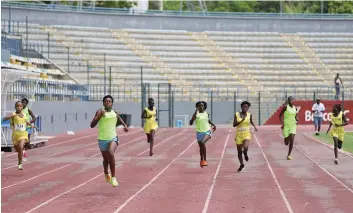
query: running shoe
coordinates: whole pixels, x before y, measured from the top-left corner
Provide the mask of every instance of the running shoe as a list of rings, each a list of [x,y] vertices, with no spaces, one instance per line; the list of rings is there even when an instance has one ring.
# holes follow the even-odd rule
[[[22,164],[19,164],[18,167],[19,170],[23,170],[23,168]]]
[[[201,162],[201,165],[204,166],[208,166],[208,164],[206,160],[205,160]]]
[[[111,183],[114,187],[118,186],[118,183],[115,177],[112,177],[111,179]]]
[[[291,156],[287,156],[287,160],[293,160],[293,157]]]
[[[334,162],[335,164],[339,164],[339,163],[338,159],[335,159]]]
[[[237,171],[237,172],[241,172],[245,166],[244,164],[241,164]]]
[[[111,178],[110,174],[105,174],[105,177],[106,181],[110,183],[111,182]]]

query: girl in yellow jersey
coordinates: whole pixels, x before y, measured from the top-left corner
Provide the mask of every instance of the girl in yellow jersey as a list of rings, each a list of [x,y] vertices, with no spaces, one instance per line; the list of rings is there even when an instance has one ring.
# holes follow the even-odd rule
[[[113,97],[107,94],[103,99],[103,104],[104,108],[97,111],[91,123],[91,128],[94,128],[98,123],[98,143],[103,159],[103,165],[105,177],[106,181],[115,187],[118,185],[115,175],[115,160],[114,153],[118,146],[119,141],[116,130],[117,123],[118,119],[124,127],[124,131],[127,132],[129,131],[126,125],[117,112],[112,108],[113,104]],[[111,175],[109,174],[108,170],[108,166],[110,167]]]
[[[295,99],[291,96],[289,96],[287,101],[288,103],[289,104],[285,105],[279,115],[279,118],[282,124],[281,130],[282,129],[283,130],[283,134],[284,140],[285,145],[289,145],[289,148],[287,156],[287,160],[292,160],[291,153],[293,148],[297,125],[298,119],[297,115],[298,111],[298,109],[294,106],[292,102]],[[282,118],[283,115],[283,120]]]
[[[196,109],[189,123],[191,126],[196,119],[196,125],[197,133],[196,135],[199,147],[200,147],[200,167],[203,168],[203,166],[208,166],[208,164],[206,158],[206,147],[205,145],[207,141],[211,138],[211,129],[210,124],[212,127],[213,132],[216,131],[216,126],[212,122],[209,117],[209,116],[208,112],[204,111],[207,109],[207,103],[203,101],[200,101],[196,103]]]
[[[33,125],[28,122],[27,119],[26,115],[22,112],[23,107],[22,102],[18,101],[15,103],[15,107],[16,111],[10,114],[2,120],[10,120],[11,125],[12,129],[12,142],[16,151],[18,152],[18,168],[19,170],[23,170],[22,162],[23,158],[23,151],[25,143],[29,142],[28,137],[28,133],[26,130],[27,125],[31,125],[33,128]]]
[[[248,101],[245,101],[241,103],[241,107],[242,111],[240,112],[235,113],[233,123],[233,127],[236,127],[236,133],[235,140],[237,147],[238,153],[238,157],[240,164],[240,168],[236,171],[241,172],[244,167],[245,166],[243,162],[243,154],[246,161],[250,160],[249,159],[247,152],[248,152],[249,143],[251,139],[250,124],[255,128],[255,132],[257,129],[255,125],[252,120],[252,116],[248,111],[248,110],[251,105]]]
[[[333,139],[334,143],[334,152],[335,158],[334,163],[337,164],[339,163],[338,158],[338,149],[342,149],[342,144],[344,140],[344,134],[345,134],[343,126],[344,126],[348,125],[347,120],[344,115],[340,104],[335,104],[332,111],[333,113],[331,117],[331,122],[327,131],[327,134],[330,133],[330,135]],[[334,127],[331,129],[332,125]]]
[[[154,106],[154,102],[153,98],[149,98],[148,101],[148,107],[146,107],[142,113],[141,118],[145,119],[144,130],[147,136],[147,141],[150,145],[150,154],[148,155],[152,156],[153,155],[153,151],[154,139],[155,133],[158,128],[158,125],[156,121],[158,121],[156,108]]]

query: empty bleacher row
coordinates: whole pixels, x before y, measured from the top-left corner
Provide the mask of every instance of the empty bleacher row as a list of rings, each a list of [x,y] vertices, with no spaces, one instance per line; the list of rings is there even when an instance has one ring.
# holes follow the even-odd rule
[[[1,68],[6,70],[3,76],[2,82],[6,82],[7,77],[9,72],[21,72],[25,77],[18,76],[18,80],[13,83],[10,87],[3,92],[7,99],[13,100],[25,97],[37,100],[49,101],[64,101],[83,100],[88,99],[88,94],[87,89],[71,78],[65,73],[54,65],[51,61],[44,58],[34,57],[40,55],[27,52],[24,54],[25,50],[21,48],[21,40],[15,36],[7,35],[2,35],[2,53]],[[27,54],[32,55],[31,57],[27,57]]]
[[[352,54],[352,47],[353,43],[347,34],[320,34],[300,33],[288,35],[277,33],[247,32],[203,32],[203,37],[192,32],[182,31],[124,29],[120,30],[72,26],[44,26],[36,24],[28,24],[28,36],[30,44],[43,44],[44,52],[49,51],[50,59],[58,65],[66,70],[80,82],[84,84],[89,83],[93,85],[104,84],[104,71],[107,73],[111,67],[114,90],[122,90],[123,86],[139,85],[142,65],[144,81],[152,84],[172,82],[176,91],[184,91],[176,93],[177,98],[189,97],[187,90],[197,90],[208,91],[212,90],[223,91],[245,91],[255,95],[257,91],[277,91],[285,87],[296,87],[296,92],[314,90],[320,87],[331,87],[336,72],[340,72],[346,86],[352,86],[352,67],[348,62]],[[19,33],[26,33],[25,23],[19,23]],[[329,95],[334,95],[332,90],[328,90]]]

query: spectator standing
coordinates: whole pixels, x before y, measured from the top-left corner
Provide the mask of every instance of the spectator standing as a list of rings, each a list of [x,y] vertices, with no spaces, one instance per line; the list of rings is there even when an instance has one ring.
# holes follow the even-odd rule
[[[334,80],[336,93],[335,98],[337,100],[339,99],[340,87],[341,84],[343,89],[343,84],[342,80],[339,76],[339,74],[338,72]]]
[[[322,104],[320,98],[317,98],[316,103],[314,103],[312,107],[312,111],[314,114],[314,119],[315,131],[316,135],[320,135],[319,134],[321,128],[321,126],[323,119],[323,114],[325,110],[325,107],[323,103]]]

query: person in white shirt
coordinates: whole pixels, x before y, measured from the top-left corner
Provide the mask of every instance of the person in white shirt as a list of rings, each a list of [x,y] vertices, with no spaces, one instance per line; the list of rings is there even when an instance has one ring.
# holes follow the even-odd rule
[[[325,110],[325,107],[323,103],[321,103],[319,98],[317,98],[316,103],[313,105],[312,110],[313,114],[314,112],[314,122],[316,135],[319,135],[323,118],[323,114]]]

